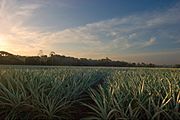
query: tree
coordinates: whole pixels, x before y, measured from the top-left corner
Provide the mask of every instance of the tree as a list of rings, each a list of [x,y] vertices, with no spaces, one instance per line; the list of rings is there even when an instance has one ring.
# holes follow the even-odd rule
[[[51,56],[49,57],[51,57],[55,55],[55,52],[53,51],[51,51],[49,55]]]
[[[43,51],[44,50],[39,50],[38,56],[40,57],[44,56]]]
[[[72,57],[62,56],[64,55],[59,55],[57,54],[53,51],[50,52],[49,56],[43,54],[43,50],[39,50],[38,56],[32,56],[30,57],[26,56],[22,56],[14,55],[4,51],[0,51],[0,64],[11,65],[9,64],[16,65],[24,65],[22,64],[31,65],[53,65],[70,66],[106,66],[123,67],[156,67],[158,66],[151,63],[147,64],[145,63],[130,63],[122,61],[114,61],[110,59],[107,57],[103,59],[95,60],[84,58],[80,58],[80,59]],[[180,67],[180,65],[176,65],[172,66],[174,67]],[[164,67],[170,67],[168,66],[167,66]],[[162,67],[164,66],[159,66]]]
[[[177,68],[180,68],[180,64],[177,64],[173,67]]]
[[[32,57],[27,57],[25,60],[25,64],[28,65],[41,65],[41,60],[39,56],[36,56]]]
[[[56,55],[54,51],[51,51],[49,55],[50,57],[51,65],[54,65],[54,56]]]

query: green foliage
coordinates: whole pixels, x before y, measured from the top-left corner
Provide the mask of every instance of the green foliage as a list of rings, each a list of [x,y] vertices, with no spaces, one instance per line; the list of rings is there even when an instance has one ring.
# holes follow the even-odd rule
[[[83,119],[109,120],[120,119],[126,119],[137,120],[135,119],[159,120],[180,119],[180,69],[133,69],[105,68],[69,67],[24,67],[0,66],[0,119],[12,119],[10,120],[19,119],[45,119],[49,120]],[[84,110],[80,116],[76,116],[80,109]]]
[[[98,70],[93,71],[90,69],[44,69],[43,70],[34,68],[35,69],[23,69],[0,69],[0,115],[2,119],[60,119],[67,119],[72,117],[71,115],[75,110],[73,105],[80,101],[81,96],[85,91],[87,89],[96,81],[102,79],[103,76],[101,77]]]
[[[92,104],[82,103],[86,106],[92,110],[92,111],[87,118],[92,118],[100,120],[129,119],[135,120],[140,119],[148,119],[146,120],[152,119],[156,119],[158,120],[163,119],[167,120],[180,119],[180,106],[179,108],[180,100],[180,70],[170,69],[167,70],[163,69],[132,69],[130,70],[118,70],[114,72],[108,80],[108,86],[99,86],[98,90],[90,90],[89,94],[92,100],[96,104]]]

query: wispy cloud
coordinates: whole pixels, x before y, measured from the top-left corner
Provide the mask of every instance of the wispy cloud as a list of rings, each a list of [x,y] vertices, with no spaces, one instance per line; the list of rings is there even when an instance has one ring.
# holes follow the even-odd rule
[[[180,40],[178,40],[174,43],[180,43]]]
[[[10,51],[27,54],[33,54],[37,53],[39,49],[48,50],[54,50],[61,53],[65,54],[74,55],[80,57],[93,57],[97,58],[99,56],[104,57],[107,55],[111,56],[121,54],[125,54],[132,53],[136,50],[143,53],[142,49],[148,49],[149,47],[157,45],[163,43],[165,40],[161,38],[168,37],[168,33],[173,30],[173,25],[179,24],[180,18],[179,11],[180,13],[180,4],[178,3],[173,7],[165,11],[139,14],[126,16],[128,17],[110,19],[88,24],[73,28],[68,28],[64,30],[60,31],[52,31],[46,32],[41,28],[35,28],[26,24],[24,24],[26,20],[33,16],[36,11],[42,7],[42,1],[40,5],[36,2],[19,4],[18,0],[0,0],[0,36],[4,39],[4,43],[7,42],[6,46],[1,44],[0,47]],[[172,43],[178,39],[172,39]]]
[[[147,42],[144,43],[142,47],[147,47],[155,44],[156,42],[156,38],[152,38],[154,37],[150,38]]]
[[[1,0],[0,3],[0,32],[1,40],[3,37],[3,45],[4,43],[3,47],[1,43],[0,48],[3,49],[16,52],[22,51],[20,53],[24,52],[25,51],[23,50],[28,51],[33,47],[31,46],[37,42],[33,42],[36,41],[37,41],[39,34],[38,36],[39,31],[34,31],[29,29],[32,29],[28,26],[24,26],[23,23],[29,18],[30,18],[37,9],[40,8],[41,5],[37,4],[20,4],[19,1],[15,0]]]
[[[22,17],[26,16],[28,17],[28,16],[32,15],[35,10],[41,7],[41,5],[37,4],[32,4],[28,5],[20,6],[19,9],[15,14],[18,16],[24,16]]]

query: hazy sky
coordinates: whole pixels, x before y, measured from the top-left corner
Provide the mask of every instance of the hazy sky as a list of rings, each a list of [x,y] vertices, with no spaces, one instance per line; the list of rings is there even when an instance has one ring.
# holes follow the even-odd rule
[[[43,50],[46,55],[51,51],[54,51],[59,54],[77,57],[83,57],[96,59],[108,57],[114,60],[122,60],[132,62],[151,62],[157,64],[173,64],[180,63],[180,0],[0,0],[0,50],[8,51],[15,54],[28,55],[37,55],[39,50]]]

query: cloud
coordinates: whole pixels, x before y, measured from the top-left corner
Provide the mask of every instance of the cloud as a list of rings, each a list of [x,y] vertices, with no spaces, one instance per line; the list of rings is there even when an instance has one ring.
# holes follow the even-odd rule
[[[36,10],[41,7],[39,4],[33,4],[35,3],[29,4],[20,4],[19,1],[15,0],[1,0],[0,3],[0,35],[2,40],[1,40],[3,44],[0,44],[0,49],[4,49],[9,51],[13,51],[16,53],[20,51],[22,51],[19,53],[23,53],[24,49],[25,51],[29,51],[32,47],[32,46],[36,44],[37,43],[33,41],[37,41],[39,35],[40,36],[44,34],[38,35],[39,31],[35,31],[29,27],[28,26],[24,26],[23,24],[27,19],[31,17]],[[23,47],[23,51],[22,49]]]
[[[149,47],[159,45],[164,42],[167,42],[162,38],[167,38],[171,39],[168,35],[169,31],[173,31],[174,28],[173,25],[177,26],[177,24],[179,25],[180,18],[179,14],[180,10],[180,6],[179,3],[173,7],[161,12],[155,11],[151,13],[139,14],[131,15],[121,18],[114,18],[97,22],[91,23],[77,27],[72,28],[68,28],[64,30],[60,31],[52,31],[46,32],[41,28],[35,28],[25,23],[35,12],[43,6],[43,2],[41,0],[41,4],[35,2],[19,4],[18,0],[0,0],[0,35],[6,43],[6,45],[0,45],[1,48],[5,48],[7,50],[12,51],[16,53],[22,54],[22,53],[31,55],[37,53],[40,49],[47,50],[54,50],[63,54],[74,55],[80,57],[93,57],[97,58],[99,56],[104,57],[107,55],[111,56],[115,55],[119,55],[129,54],[135,52],[143,52],[143,48],[144,49],[149,52]],[[178,38],[179,33],[172,33]],[[178,39],[173,38],[172,43]],[[160,47],[158,51],[161,51]]]
[[[28,4],[30,5],[20,6],[19,9],[15,14],[18,16],[27,16],[28,17],[33,14],[34,11],[41,7],[41,5],[37,4]]]
[[[133,38],[138,34],[135,33],[133,33],[129,35],[129,39]]]
[[[152,27],[153,26],[155,27],[156,26],[168,24],[172,24],[176,23],[180,21],[179,10],[180,12],[180,2],[176,4],[176,5],[164,12],[157,13],[152,15],[152,19],[151,19],[147,21],[147,25]]]
[[[167,36],[168,32],[173,30],[173,27],[170,26],[178,24],[180,19],[179,14],[180,10],[180,6],[177,5],[165,11],[161,12],[154,12],[146,14],[133,15],[122,18],[115,18],[98,22],[92,23],[82,26],[75,28],[69,29],[67,30],[71,30],[80,32],[81,36],[83,34],[87,36],[89,36],[93,35],[96,39],[91,38],[99,42],[99,47],[102,47],[101,51],[103,50],[111,52],[115,49],[119,49],[116,51],[119,52],[118,50],[124,50],[123,52],[128,50],[129,51],[134,50],[134,48],[139,49],[146,49],[146,47],[163,43],[163,40],[165,43],[165,39],[162,38]],[[162,39],[156,39],[157,36]],[[78,34],[74,35],[78,37]],[[167,29],[166,31],[163,29]],[[155,37],[150,37],[153,36]],[[148,41],[146,40],[149,39]]]
[[[147,47],[155,44],[156,42],[156,38],[153,37],[151,38],[146,42],[144,43],[142,47]]]
[[[180,40],[178,39],[173,43],[180,43]]]

